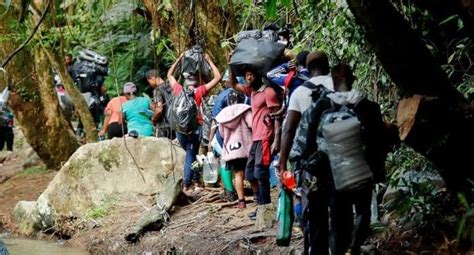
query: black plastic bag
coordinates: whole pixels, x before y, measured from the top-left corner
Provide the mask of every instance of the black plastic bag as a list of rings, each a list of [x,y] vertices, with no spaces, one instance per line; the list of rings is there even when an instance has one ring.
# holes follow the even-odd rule
[[[211,68],[208,62],[205,60],[204,51],[201,45],[197,44],[186,50],[183,57],[180,63],[180,69],[181,73],[187,73],[198,76],[198,80],[200,74],[200,79],[206,82],[210,80],[211,74]]]
[[[281,57],[285,49],[285,45],[276,42],[259,39],[247,38],[240,41],[234,51],[229,64],[235,76],[244,76],[246,70],[250,69],[263,76],[272,69]]]

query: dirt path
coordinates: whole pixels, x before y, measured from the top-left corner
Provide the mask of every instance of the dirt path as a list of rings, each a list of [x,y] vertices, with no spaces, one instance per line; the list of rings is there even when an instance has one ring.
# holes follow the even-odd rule
[[[2,228],[12,230],[16,229],[11,220],[11,213],[17,202],[22,200],[35,201],[38,197],[44,190],[55,175],[57,173],[53,171],[43,171],[35,173],[31,173],[23,172],[22,163],[23,163],[17,156],[7,160],[0,165],[0,233]]]
[[[123,201],[119,204],[115,205],[110,214],[93,224],[89,223],[76,229],[84,229],[77,232],[69,242],[74,246],[83,246],[93,254],[141,254],[145,252],[159,252],[163,254],[182,254],[186,253],[193,254],[226,254],[257,253],[262,252],[266,254],[290,254],[296,251],[302,251],[303,247],[302,233],[294,227],[293,235],[290,247],[279,247],[275,245],[276,235],[276,227],[270,229],[258,230],[254,226],[255,222],[250,220],[247,214],[255,209],[255,204],[250,203],[246,209],[237,209],[235,205],[220,201],[175,206],[170,214],[170,221],[164,227],[150,231],[140,238],[139,242],[134,244],[127,243],[124,238],[127,231],[138,219],[142,212],[149,206],[146,202],[146,198],[129,197],[128,201]]]

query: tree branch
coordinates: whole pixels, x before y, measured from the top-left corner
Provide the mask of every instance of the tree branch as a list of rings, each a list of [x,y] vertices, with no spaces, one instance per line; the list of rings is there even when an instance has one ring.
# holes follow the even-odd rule
[[[48,0],[48,1],[47,5],[40,18],[38,22],[35,26],[32,32],[25,42],[22,44],[6,58],[6,60],[2,63],[1,68],[4,68],[18,52],[20,52],[31,40],[36,33],[39,28],[41,24],[44,20],[50,8],[50,6],[51,0]]]

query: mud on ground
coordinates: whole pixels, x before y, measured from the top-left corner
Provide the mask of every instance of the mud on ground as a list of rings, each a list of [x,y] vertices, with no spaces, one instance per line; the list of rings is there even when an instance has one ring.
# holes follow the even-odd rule
[[[74,235],[69,242],[75,246],[83,244],[93,254],[137,254],[147,252],[154,254],[169,252],[197,254],[239,254],[244,253],[291,254],[303,250],[303,239],[302,234],[298,229],[294,229],[290,247],[277,247],[275,243],[276,237],[276,228],[259,231],[254,227],[255,221],[251,221],[247,215],[255,209],[255,203],[250,203],[246,209],[237,209],[236,203],[227,203],[219,200],[219,191],[212,189],[200,194],[201,198],[191,204],[175,206],[170,214],[170,220],[159,230],[155,229],[144,234],[136,244],[127,243],[124,238],[128,229],[138,220],[142,212],[148,208],[146,198],[130,197],[127,201],[116,205],[109,214],[94,225],[89,225]]]
[[[18,227],[13,223],[11,214],[17,202],[23,200],[32,201],[36,200],[39,196],[46,188],[56,173],[55,171],[42,171],[35,173],[29,173],[23,172],[23,162],[17,155],[13,154],[0,165],[0,234],[4,228],[13,231]]]

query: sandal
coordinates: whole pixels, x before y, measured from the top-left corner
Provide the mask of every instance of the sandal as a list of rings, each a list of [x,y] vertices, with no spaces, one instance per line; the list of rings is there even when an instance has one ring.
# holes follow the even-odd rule
[[[199,191],[203,191],[204,189],[204,187],[199,183],[195,183],[195,186],[194,191],[199,192]]]

